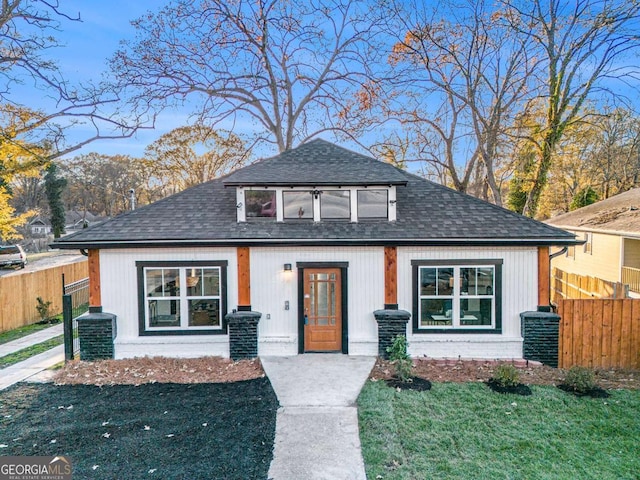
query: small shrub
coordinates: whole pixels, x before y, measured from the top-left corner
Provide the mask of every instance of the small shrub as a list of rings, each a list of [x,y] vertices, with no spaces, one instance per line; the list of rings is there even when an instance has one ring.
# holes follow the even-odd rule
[[[595,376],[592,370],[588,368],[579,366],[572,366],[567,372],[565,376],[564,384],[579,393],[585,393],[595,389],[597,386],[595,380]]]
[[[407,353],[407,341],[405,335],[399,335],[394,338],[391,346],[387,347],[386,351],[389,353],[389,358],[395,366],[396,376],[403,382],[407,382],[411,381],[412,377],[411,371],[412,367],[412,362]]]
[[[495,370],[492,378],[495,382],[497,384],[503,387],[516,387],[520,382],[520,374],[516,367],[512,365],[508,364],[503,364],[498,366]]]
[[[389,360],[394,361],[404,359],[408,359],[409,357],[407,353],[407,341],[405,335],[398,335],[393,339],[391,347],[390,345],[386,350],[389,355]]]
[[[52,316],[50,308],[52,303],[51,301],[44,301],[41,297],[37,297],[37,302],[36,309],[41,319],[42,323],[48,322]]]

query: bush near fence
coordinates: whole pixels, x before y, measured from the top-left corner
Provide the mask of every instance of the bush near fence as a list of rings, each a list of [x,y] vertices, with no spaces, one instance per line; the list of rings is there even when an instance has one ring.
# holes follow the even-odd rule
[[[81,261],[31,272],[21,272],[17,274],[0,277],[0,333],[35,323],[41,320],[35,307],[37,303],[36,298],[40,297],[45,301],[51,301],[51,312],[56,314],[62,312],[62,275],[65,274],[65,281],[69,283],[79,280],[88,276],[88,263],[85,259]]]

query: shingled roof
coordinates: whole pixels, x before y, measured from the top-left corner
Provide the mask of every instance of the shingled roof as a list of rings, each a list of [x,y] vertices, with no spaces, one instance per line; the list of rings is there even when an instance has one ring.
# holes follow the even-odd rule
[[[324,140],[316,139],[295,149],[284,152],[277,156],[265,159],[230,174],[223,182],[226,186],[256,185],[281,186],[348,185],[354,186],[367,185],[404,185],[408,182],[404,173],[391,165],[340,147]]]
[[[66,249],[178,246],[251,245],[550,245],[567,245],[576,242],[573,234],[528,218],[408,173],[390,165],[336,146],[322,140],[315,140],[278,156],[263,160],[229,175],[191,188],[172,196],[58,240],[54,245]],[[298,220],[281,222],[252,221],[237,223],[236,185],[258,185],[282,185],[396,185],[397,221],[369,220],[356,223],[325,220],[318,222]]]
[[[640,236],[640,188],[635,188],[625,192],[595,203],[549,219],[545,223],[563,228],[603,232],[636,236]]]

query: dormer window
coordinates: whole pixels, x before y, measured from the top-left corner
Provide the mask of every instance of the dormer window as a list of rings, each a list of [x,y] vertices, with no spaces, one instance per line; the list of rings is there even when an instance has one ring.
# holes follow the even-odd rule
[[[354,223],[364,221],[396,220],[396,185],[376,186],[324,186],[320,184],[311,186],[238,186],[236,198],[237,218],[239,222],[252,221],[272,221],[283,222],[300,220],[317,222],[326,221],[345,221]]]
[[[277,209],[276,190],[245,190],[245,214],[247,219],[270,219],[275,220],[277,216]]]
[[[346,220],[351,220],[351,192],[348,190],[326,190],[320,193],[320,213],[321,219]]]
[[[312,192],[306,191],[283,191],[283,198],[284,220],[291,220],[302,219],[313,220],[314,218],[313,197]]]
[[[357,194],[358,210],[358,219],[381,218],[388,218],[388,207],[389,203],[388,196],[388,190],[384,189],[369,189],[365,190],[358,190]]]

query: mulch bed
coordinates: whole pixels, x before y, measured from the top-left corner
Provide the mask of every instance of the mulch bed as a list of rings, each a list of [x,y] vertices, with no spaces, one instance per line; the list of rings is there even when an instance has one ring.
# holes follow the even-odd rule
[[[260,378],[265,376],[259,359],[234,361],[219,357],[205,357],[184,359],[163,357],[143,357],[139,358],[88,362],[77,361],[68,363],[56,373],[54,380],[55,384],[76,385],[114,385],[118,384],[137,385],[148,383],[213,383],[232,382]]]
[[[64,386],[49,384],[18,384],[0,393],[0,455],[41,456],[66,455],[72,460],[74,479],[126,479],[131,480],[157,478],[196,479],[222,478],[227,479],[266,479],[272,456],[278,402],[268,378],[259,378],[235,383],[203,384],[150,383],[138,386],[130,385],[97,386],[85,385]]]
[[[517,385],[511,386],[506,386],[502,385],[494,379],[492,378],[485,382],[490,389],[495,392],[504,394],[508,393],[511,394],[515,394],[523,396],[528,396],[532,394],[531,390],[528,386],[521,383]]]
[[[497,361],[419,358],[414,360],[412,372],[414,376],[430,380],[432,382],[487,382],[493,376],[495,368],[502,363],[511,363]],[[540,385],[557,386],[564,382],[565,371],[558,369],[530,362],[520,362],[515,363],[521,374],[520,381],[527,385]],[[640,371],[632,370],[599,369],[594,371],[596,383],[605,390],[620,389],[640,389]],[[391,379],[395,373],[394,366],[388,361],[378,359],[370,375],[371,380],[384,380]]]
[[[575,390],[572,386],[564,384],[559,384],[558,388],[564,391],[572,394],[578,397],[582,397],[587,396],[593,398],[609,398],[610,394],[605,390],[599,387],[596,387],[586,391],[579,391]]]
[[[429,380],[419,377],[412,377],[411,381],[405,382],[396,377],[392,377],[392,378],[385,380],[386,384],[393,388],[404,390],[420,391],[419,392],[430,390],[432,386],[431,382]]]

